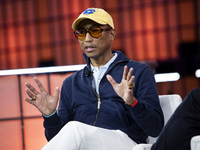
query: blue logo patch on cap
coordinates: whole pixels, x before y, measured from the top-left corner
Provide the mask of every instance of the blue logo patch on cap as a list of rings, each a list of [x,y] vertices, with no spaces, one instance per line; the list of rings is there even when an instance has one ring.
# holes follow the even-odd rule
[[[87,9],[82,13],[85,15],[93,14],[95,11],[95,9],[89,8],[91,9]]]

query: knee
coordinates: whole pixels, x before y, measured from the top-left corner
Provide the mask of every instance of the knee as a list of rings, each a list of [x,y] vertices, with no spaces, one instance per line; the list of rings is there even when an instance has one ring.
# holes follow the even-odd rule
[[[71,121],[67,123],[64,127],[65,128],[80,128],[80,127],[83,123],[76,121]]]
[[[63,126],[62,130],[68,131],[72,131],[70,132],[75,131],[75,132],[78,131],[84,131],[84,129],[88,127],[88,125],[84,123],[77,121],[71,121],[69,122],[65,125]]]
[[[87,136],[87,129],[86,131],[87,126],[86,124],[76,121],[72,121],[68,122],[61,130],[61,134],[62,132],[65,136],[68,135],[70,137],[78,137],[83,140],[84,139],[82,138]]]

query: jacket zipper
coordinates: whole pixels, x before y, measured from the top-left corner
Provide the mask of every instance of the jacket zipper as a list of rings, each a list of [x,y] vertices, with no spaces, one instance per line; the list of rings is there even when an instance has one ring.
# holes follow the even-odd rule
[[[95,92],[94,87],[93,90],[97,96],[98,100],[98,106],[96,115],[95,120],[93,124],[94,127],[97,121],[98,114],[101,106],[101,102],[100,95],[96,93],[96,90]],[[124,62],[126,60],[123,60],[118,62],[110,68],[104,75],[102,78],[112,69],[115,65],[121,62]],[[94,75],[93,77],[92,83],[92,87],[93,87]],[[99,85],[101,81],[102,80],[100,80]]]
[[[97,93],[94,89],[94,87],[93,90],[94,92],[97,96],[98,100],[97,111],[94,123],[93,122],[93,126],[96,124],[98,115],[100,109],[101,103],[100,95],[98,94]],[[93,75],[92,86],[93,87],[94,77]]]
[[[96,124],[98,115],[100,108],[101,102],[99,94],[98,97],[98,107],[96,115],[95,121],[93,125],[94,126]]]

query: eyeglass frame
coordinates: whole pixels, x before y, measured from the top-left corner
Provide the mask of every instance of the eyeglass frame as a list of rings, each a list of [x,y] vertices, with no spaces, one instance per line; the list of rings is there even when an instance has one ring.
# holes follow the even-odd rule
[[[99,38],[102,34],[102,31],[109,31],[113,29],[114,28],[110,27],[105,29],[103,29],[99,27],[94,26],[90,27],[87,31],[85,28],[80,28],[75,30],[74,32],[75,38],[79,40],[84,40],[87,34],[88,33],[89,33],[91,37],[95,38]],[[101,35],[98,37],[93,37],[89,31],[91,28],[99,28],[101,31]],[[75,36],[77,35],[79,34],[75,33],[75,32],[80,29],[84,29],[86,33],[85,34],[85,35],[83,39],[79,39],[78,37]]]

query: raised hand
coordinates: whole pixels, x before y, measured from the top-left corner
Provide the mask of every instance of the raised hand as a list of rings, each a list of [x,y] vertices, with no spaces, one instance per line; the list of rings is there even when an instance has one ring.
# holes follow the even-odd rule
[[[56,87],[55,91],[53,96],[48,94],[47,92],[44,88],[40,81],[35,77],[34,76],[34,81],[35,81],[40,90],[40,92],[37,91],[31,84],[27,83],[24,84],[28,87],[26,90],[26,92],[30,98],[24,98],[27,102],[33,105],[43,114],[47,116],[52,114],[55,110],[56,109],[59,98],[59,87]]]
[[[113,76],[108,75],[106,76],[108,81],[110,82],[113,87],[113,88],[118,95],[119,96],[126,102],[124,103],[131,105],[135,100],[133,92],[133,86],[134,82],[133,82],[135,77],[133,75],[132,77],[133,69],[134,68],[130,68],[129,72],[127,66],[124,67],[123,76],[121,81],[122,82],[118,84],[112,77]]]

